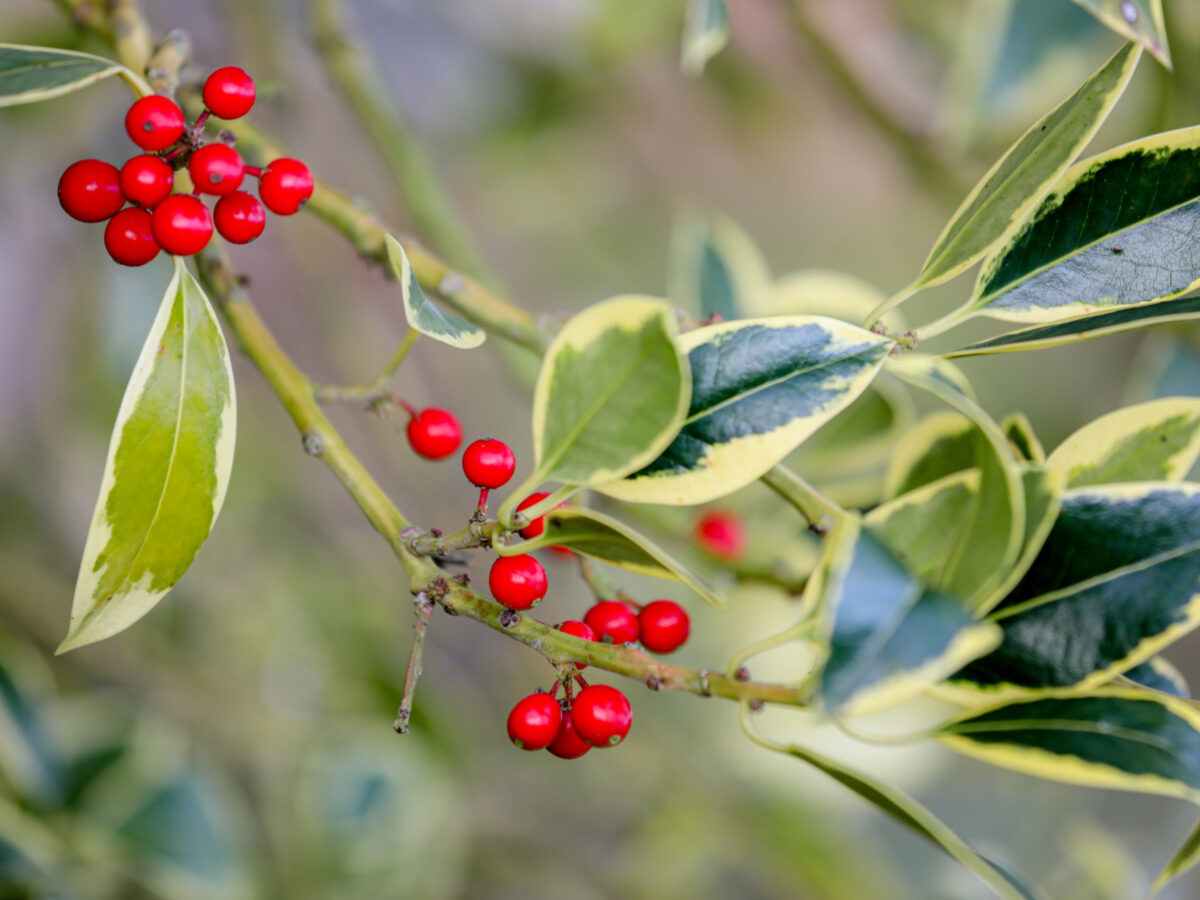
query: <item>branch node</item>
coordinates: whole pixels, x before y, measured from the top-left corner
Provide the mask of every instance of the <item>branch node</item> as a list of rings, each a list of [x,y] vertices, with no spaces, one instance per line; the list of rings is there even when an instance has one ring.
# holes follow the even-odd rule
[[[521,615],[518,611],[506,608],[501,613],[499,619],[500,625],[505,628],[512,628],[521,621]]]
[[[302,433],[302,443],[305,452],[312,456],[319,456],[324,452],[325,446],[325,439],[321,434],[315,431],[309,430]]]
[[[746,666],[741,666],[735,671],[734,676],[735,680],[742,682],[748,682],[751,678],[750,672]]]
[[[664,686],[663,680],[653,675],[646,677],[645,685],[651,690],[656,692],[662,690]]]
[[[699,685],[701,695],[707,697],[712,696],[709,680],[712,673],[708,670],[699,670]]]

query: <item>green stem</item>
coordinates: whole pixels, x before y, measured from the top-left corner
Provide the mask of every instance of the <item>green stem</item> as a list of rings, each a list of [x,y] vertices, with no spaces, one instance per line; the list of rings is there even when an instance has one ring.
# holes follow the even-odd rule
[[[808,522],[811,529],[823,535],[834,523],[848,515],[846,511],[823,495],[802,478],[780,463],[763,475],[761,480],[787,502],[797,509]]]
[[[923,341],[948,331],[970,318],[974,311],[969,303],[953,310],[935,321],[916,330],[917,341]]]
[[[317,399],[321,402],[370,402],[385,396],[388,382],[395,374],[420,336],[420,332],[410,328],[400,345],[376,378],[366,384],[348,387],[320,386],[316,388]]]
[[[614,583],[608,578],[607,574],[600,570],[595,562],[582,554],[576,554],[582,578],[599,601],[615,599],[621,593]]]
[[[380,76],[366,52],[348,38],[342,3],[338,0],[310,0],[309,6],[315,45],[329,77],[369,135],[411,217],[414,229],[448,257],[451,262],[477,275],[487,274],[481,256],[453,210],[452,203],[443,191],[428,157],[396,109]]]
[[[467,527],[446,537],[427,532],[414,533],[412,528],[406,534],[407,546],[412,553],[419,556],[443,558],[457,551],[490,546],[494,537],[507,533],[507,529],[497,521],[484,522],[472,521]]]
[[[919,288],[914,284],[907,287],[898,292],[873,309],[863,321],[862,328],[872,329],[883,317],[889,311],[902,303],[918,292]]]

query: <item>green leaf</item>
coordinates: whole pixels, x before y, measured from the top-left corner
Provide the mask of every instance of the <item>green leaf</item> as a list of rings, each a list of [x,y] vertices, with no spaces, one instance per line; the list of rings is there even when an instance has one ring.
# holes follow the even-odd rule
[[[1065,483],[1061,475],[1036,464],[1022,464],[1020,468],[1025,510],[1025,526],[1022,547],[1016,562],[990,596],[976,609],[976,613],[981,615],[989,611],[1006,597],[1031,568],[1051,532],[1060,511]]]
[[[1172,481],[1184,478],[1200,454],[1200,399],[1180,397],[1156,400],[1123,408],[1096,419],[1067,438],[1049,457],[1046,467],[1062,472],[1069,488],[1098,484],[1138,481]]]
[[[743,320],[712,325],[683,334],[678,343],[690,362],[693,391],[683,428],[662,454],[628,478],[598,487],[601,491],[623,501],[693,506],[729,494],[759,478],[860,395],[878,372],[892,344],[889,339],[830,318],[797,316]]]
[[[992,248],[1014,233],[1093,137],[1125,89],[1141,55],[1141,48],[1132,42],[1121,49],[1078,90],[1031,127],[990,170],[961,205],[934,246],[912,288],[932,286],[951,279],[970,267]]]
[[[681,51],[681,66],[683,73],[695,78],[702,73],[708,61],[723,49],[728,42],[730,34],[730,23],[728,11],[723,0],[689,0],[687,8]]]
[[[998,424],[1008,440],[1011,447],[1021,461],[1041,464],[1045,462],[1046,456],[1042,445],[1034,432],[1031,424],[1026,416],[1022,413],[1011,413]]]
[[[954,690],[994,699],[1059,688],[1086,690],[1105,683],[1151,657],[1200,624],[1200,485],[1163,483],[1138,483],[1084,488],[1066,492],[1055,524],[1028,573],[991,615],[1004,628],[1004,641],[996,651],[966,667],[949,682]]]
[[[958,358],[981,355],[1046,349],[1107,336],[1154,325],[1190,320],[1200,316],[1200,297],[1187,297],[1103,313],[1079,316],[1049,325],[1019,330],[979,342],[946,354],[946,358]]]
[[[941,573],[954,550],[958,530],[975,509],[980,485],[980,470],[973,468],[956,472],[907,492],[873,509],[864,519],[864,524],[911,573],[927,581]]]
[[[893,452],[885,480],[885,493],[889,498],[903,495],[955,473],[968,469],[975,465],[974,424],[964,415],[950,410],[926,416],[905,434]]]
[[[923,805],[903,792],[839,762],[796,744],[779,749],[813,766],[879,809],[900,824],[926,839],[960,863],[994,891],[997,896],[1009,900],[1037,900],[1041,895],[996,864],[976,851]]]
[[[756,304],[754,299],[770,289],[770,272],[757,246],[738,224],[723,215],[689,212],[678,217],[672,234],[669,296],[678,307],[695,313],[702,318],[718,315],[726,320],[739,318]]]
[[[1119,35],[1142,45],[1168,68],[1172,67],[1168,46],[1161,0],[1073,0]]]
[[[1138,686],[1184,698],[1191,698],[1190,689],[1182,673],[1166,659],[1160,656],[1156,656],[1128,670],[1118,679],[1116,683],[1129,682],[1134,686]]]
[[[85,546],[66,639],[58,648],[59,653],[117,634],[149,611],[182,576],[208,535],[223,502],[231,470],[236,425],[235,394],[227,348],[210,302],[180,259],[129,382],[113,432],[98,502]]]
[[[591,486],[617,479],[653,461],[674,439],[686,417],[691,391],[691,371],[675,343],[676,328],[673,310],[663,301],[647,297],[623,296],[594,305],[574,316],[560,331],[546,353],[534,392],[533,430],[536,470],[528,481],[538,483],[551,480],[579,486]]]
[[[486,340],[486,332],[454,314],[441,310],[427,299],[412,270],[403,247],[397,239],[388,233],[385,238],[388,260],[393,274],[400,284],[406,318],[410,327],[421,333],[450,346],[462,349],[470,349],[480,345]]]
[[[1200,859],[1200,823],[1185,840],[1181,847],[1158,875],[1148,895],[1149,900],[1153,900],[1168,883],[1193,867]]]
[[[116,73],[123,71],[124,67],[113,61],[89,54],[58,49],[0,43],[0,108],[43,101],[79,90]]]
[[[988,257],[967,310],[1010,321],[1044,322],[1176,297],[1200,283],[1200,246],[1188,236],[1200,225],[1200,129],[1193,128],[1147,137],[1081,162],[1070,169],[1020,232]]]
[[[976,622],[968,609],[953,597],[926,589],[869,531],[863,531],[849,559],[836,566],[825,587],[825,602],[833,617],[828,656],[822,672],[819,691],[823,707],[831,713],[853,716],[886,709],[914,696],[959,668],[965,662],[987,653],[998,645],[1001,631],[989,622]]]
[[[544,515],[545,529],[540,537],[516,543],[495,545],[496,552],[504,556],[517,555],[552,546],[565,546],[577,552],[637,573],[684,583],[705,601],[722,609],[726,603],[709,584],[645,536],[615,519],[592,510],[574,509],[554,509]]]
[[[937,729],[938,739],[951,749],[990,764],[1042,778],[1074,784],[1182,797],[1194,802],[1200,798],[1200,712],[1186,700],[1132,689],[1108,687],[1083,695],[1057,693],[969,712]]]
[[[971,466],[980,470],[980,484],[973,514],[957,535],[957,544],[942,575],[933,582],[933,587],[964,599],[970,608],[977,608],[989,601],[996,587],[1002,583],[1018,559],[1022,547],[1026,524],[1025,498],[1020,469],[1000,429],[975,402],[941,379],[912,366],[897,366],[891,371],[903,380],[932,394],[969,419],[975,427],[970,432],[973,454]]]

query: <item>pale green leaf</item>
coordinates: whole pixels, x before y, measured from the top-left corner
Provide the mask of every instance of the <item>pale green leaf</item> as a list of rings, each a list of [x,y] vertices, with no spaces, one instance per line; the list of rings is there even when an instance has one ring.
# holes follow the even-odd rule
[[[702,73],[709,60],[723,49],[728,42],[730,34],[730,19],[724,0],[689,0],[686,15],[681,51],[681,68],[685,74],[696,78]]]
[[[1079,89],[1031,127],[989,171],[962,204],[935,244],[913,288],[937,285],[961,273],[1016,230],[1093,137],[1125,89],[1141,54],[1140,46],[1131,42],[1119,51]]]
[[[705,601],[716,607],[724,607],[725,603],[711,585],[648,538],[614,518],[591,510],[576,508],[552,509],[544,515],[545,529],[539,537],[511,544],[498,544],[494,547],[500,555],[508,556],[526,553],[551,546],[565,546],[576,552],[637,573],[684,583]]]
[[[1162,4],[1162,0],[1073,0],[1119,35],[1142,45],[1168,68],[1172,66],[1167,40]]]
[[[576,486],[592,486],[619,478],[653,461],[674,439],[686,416],[691,393],[691,370],[675,342],[676,328],[673,310],[663,301],[647,297],[623,296],[594,305],[574,316],[560,331],[546,353],[534,393],[533,427],[536,470],[529,482],[557,481]]]
[[[124,67],[112,60],[80,52],[49,48],[0,43],[0,108],[43,101],[79,90],[114,74],[124,71]]]
[[[385,239],[389,264],[401,288],[405,314],[410,327],[432,338],[450,346],[462,349],[469,349],[481,345],[486,338],[486,333],[480,328],[453,314],[440,309],[427,299],[413,272],[402,245],[389,233]]]
[[[1068,487],[1120,482],[1180,480],[1187,474],[1200,454],[1200,398],[1177,397],[1156,400],[1123,408],[1096,419],[1067,438],[1048,458],[1047,467],[1062,473]]]
[[[210,302],[180,259],[127,388],[113,432],[98,502],[87,538],[73,603],[69,630],[59,653],[119,633],[150,610],[183,575],[208,535],[223,502],[231,470],[236,423],[234,384],[226,345]]]

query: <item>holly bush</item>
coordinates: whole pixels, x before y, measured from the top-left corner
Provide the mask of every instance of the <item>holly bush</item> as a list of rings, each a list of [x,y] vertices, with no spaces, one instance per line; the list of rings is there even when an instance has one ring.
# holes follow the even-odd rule
[[[1121,44],[1081,85],[1026,128],[963,198],[909,284],[888,298],[852,276],[817,270],[775,280],[751,238],[722,215],[683,213],[672,241],[670,299],[628,292],[566,312],[536,315],[496,291],[403,123],[389,118],[369,66],[347,39],[335,4],[313,3],[318,48],[333,79],[392,167],[415,237],[390,229],[372,207],[339,191],[336,159],[311,170],[243,118],[258,102],[253,57],[196,78],[185,34],[155,40],[136,3],[63,0],[78,25],[109,45],[108,51],[0,43],[0,107],[47,102],[116,77],[135,94],[123,126],[142,152],[120,166],[89,158],[70,165],[59,181],[59,202],[72,218],[104,225],[104,245],[115,263],[137,268],[170,254],[171,271],[118,410],[59,655],[115,637],[144,617],[195,568],[223,569],[203,547],[217,523],[233,477],[238,393],[262,378],[299,432],[301,451],[324,463],[393,554],[415,615],[406,672],[380,693],[398,700],[395,732],[421,722],[424,645],[436,609],[480,623],[544,659],[541,690],[513,688],[507,735],[518,748],[570,759],[625,753],[655,703],[632,705],[625,692],[641,686],[732,701],[748,742],[819,771],[953,858],[997,896],[1028,899],[1045,893],[1008,863],[1005,847],[976,847],[905,791],[833,750],[776,736],[760,715],[766,707],[790,707],[870,744],[937,745],[990,765],[1066,784],[1200,800],[1200,713],[1163,651],[1200,623],[1200,488],[1185,480],[1200,455],[1200,399],[1171,391],[1103,413],[1047,451],[1024,413],[996,417],[979,401],[965,361],[989,355],[1018,368],[1022,355],[1197,316],[1200,279],[1200,127],[1151,134],[1095,153],[1090,148],[1147,54],[1172,64],[1159,0],[1079,1]],[[6,656],[0,671],[8,730],[23,749],[7,774],[0,861],[14,886],[61,883],[79,894],[127,890],[124,872],[93,883],[54,861],[63,848],[93,861],[136,832],[158,839],[161,855],[236,856],[203,814],[202,767],[178,764],[139,809],[101,815],[115,831],[73,813],[105,793],[94,785],[145,741],[120,728],[88,743],[52,737]],[[408,328],[377,377],[350,387],[322,384],[301,370],[252,299],[274,288],[240,275],[224,245],[253,242],[273,215],[300,213],[327,225],[389,279]],[[396,774],[379,766],[378,734],[326,746],[319,775],[297,774],[314,822],[344,826],[310,841],[319,853],[342,853],[368,871],[389,853],[389,819],[363,813]],[[463,427],[442,381],[436,406],[415,406],[406,364],[415,345],[436,346],[435,367],[455,368],[463,352],[499,345],[489,364],[525,385],[529,456],[521,459],[506,442]],[[667,661],[702,624],[739,616],[738,586],[758,583],[785,595],[788,622],[698,668]],[[326,410],[341,403],[400,418],[414,454],[394,490],[378,481]],[[682,71],[700,79],[732,34],[723,0],[692,0],[683,19]],[[458,482],[461,471],[478,492],[449,532],[403,512],[408,491]],[[909,300],[979,270],[950,312],[926,319]],[[572,578],[596,600],[578,620],[535,610]],[[1200,829],[1184,840],[1150,888],[1153,893],[1200,860]],[[408,890],[416,897],[445,888],[413,852]],[[173,803],[200,825],[188,836],[156,823]],[[954,340],[950,332],[981,318],[1001,327],[975,340]],[[155,871],[131,879],[141,892],[180,892]],[[755,677],[767,654],[794,665],[789,677]],[[679,599],[644,599],[648,577],[677,585]],[[474,735],[501,729],[502,710],[469,721]],[[461,566],[488,558],[487,591]],[[897,732],[886,714],[924,709]],[[259,370],[234,372],[231,345]],[[457,388],[487,392],[487,379]]]

